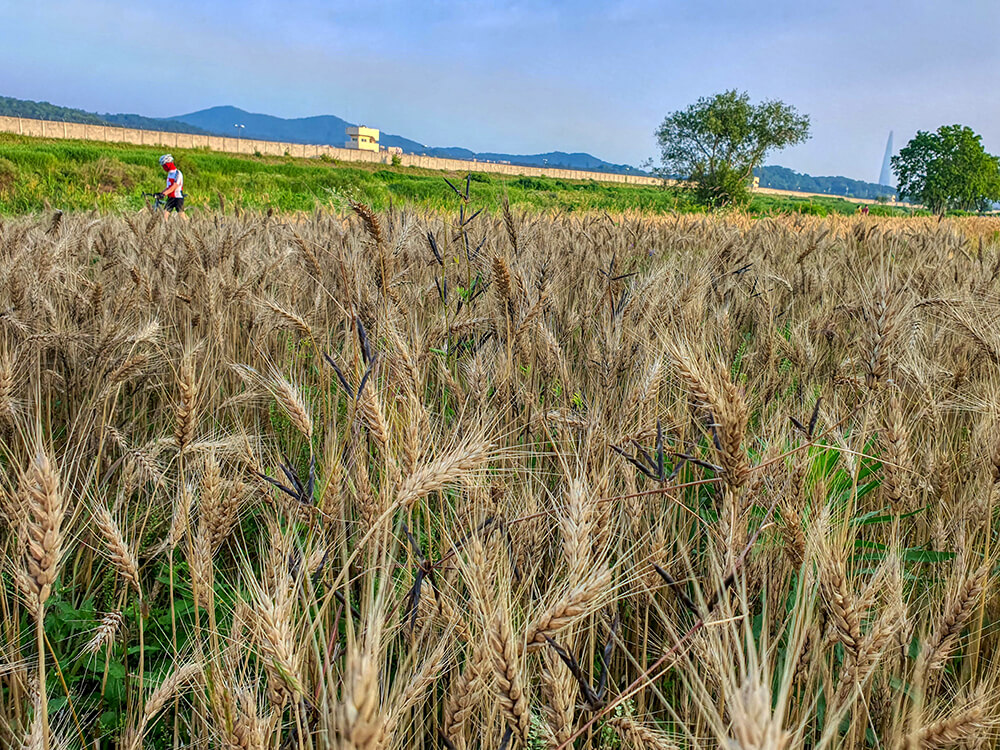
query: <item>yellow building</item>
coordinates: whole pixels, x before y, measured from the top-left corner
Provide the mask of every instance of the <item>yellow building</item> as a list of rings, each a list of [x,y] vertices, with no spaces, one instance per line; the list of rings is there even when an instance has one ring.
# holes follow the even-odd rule
[[[345,129],[348,136],[348,140],[344,147],[351,149],[379,152],[379,130],[362,126],[352,126]]]

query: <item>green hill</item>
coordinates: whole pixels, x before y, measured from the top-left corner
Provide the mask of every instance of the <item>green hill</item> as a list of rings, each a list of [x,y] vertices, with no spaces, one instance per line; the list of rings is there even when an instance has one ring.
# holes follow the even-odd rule
[[[48,102],[38,102],[0,96],[0,116],[19,117],[34,119],[101,125],[109,124],[95,114],[76,109],[54,105]]]
[[[119,127],[205,135],[209,132],[192,124],[167,119],[153,118],[135,114],[97,114],[78,109],[60,106],[45,102],[38,102],[7,97],[0,97],[0,116],[19,117],[52,121],[114,126]]]

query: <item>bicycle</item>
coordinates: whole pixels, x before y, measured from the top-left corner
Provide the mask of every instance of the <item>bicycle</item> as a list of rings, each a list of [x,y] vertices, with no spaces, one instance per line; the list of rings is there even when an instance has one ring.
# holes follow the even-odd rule
[[[162,193],[153,193],[143,192],[142,196],[147,206],[151,212],[156,213],[165,210],[166,200]],[[147,200],[150,198],[155,198],[152,204]]]

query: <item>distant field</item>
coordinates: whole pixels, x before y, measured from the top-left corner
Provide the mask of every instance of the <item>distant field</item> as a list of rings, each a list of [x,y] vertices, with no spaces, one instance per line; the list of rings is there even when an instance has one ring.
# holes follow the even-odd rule
[[[402,202],[428,209],[454,208],[457,197],[438,171],[332,162],[288,157],[245,157],[201,150],[178,151],[174,154],[185,176],[189,209],[227,209],[305,211],[351,198],[368,204],[377,210]],[[156,161],[162,150],[157,148],[61,140],[49,140],[0,134],[0,214],[34,213],[49,207],[68,210],[133,211],[143,207],[142,192],[161,189],[163,178]],[[672,191],[650,186],[611,185],[594,181],[575,181],[536,177],[514,177],[476,173],[472,175],[471,197],[476,206],[498,211],[505,195],[514,206],[543,211],[594,211],[654,213],[698,210]],[[806,199],[757,195],[749,209],[754,214],[797,212],[816,215],[856,213],[858,206],[835,197]],[[902,209],[873,206],[872,211],[881,215],[906,215]],[[453,183],[466,175],[449,175]]]

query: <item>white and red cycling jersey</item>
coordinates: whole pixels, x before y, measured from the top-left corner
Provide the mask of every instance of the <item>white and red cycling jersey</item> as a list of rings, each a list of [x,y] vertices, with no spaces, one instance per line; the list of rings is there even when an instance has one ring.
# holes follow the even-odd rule
[[[176,183],[177,189],[172,193],[172,197],[182,199],[184,196],[182,191],[183,187],[183,176],[181,171],[175,167],[174,169],[168,171],[167,176],[167,185],[166,190],[169,191]]]

